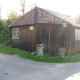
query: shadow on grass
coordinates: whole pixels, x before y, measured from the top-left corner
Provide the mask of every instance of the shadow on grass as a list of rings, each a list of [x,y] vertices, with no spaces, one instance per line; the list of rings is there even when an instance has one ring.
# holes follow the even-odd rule
[[[6,54],[11,55],[12,54],[16,54],[21,57],[24,58],[36,61],[44,62],[53,63],[64,63],[75,62],[80,61],[80,54],[71,55],[63,57],[59,56],[49,56],[47,55],[41,56],[34,55],[29,53],[31,52],[24,51],[17,48],[12,48],[9,44],[8,46],[5,44],[1,44],[0,42],[0,52]]]

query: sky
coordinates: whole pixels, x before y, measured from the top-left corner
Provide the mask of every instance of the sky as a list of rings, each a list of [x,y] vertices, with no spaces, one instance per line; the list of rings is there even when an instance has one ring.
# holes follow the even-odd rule
[[[46,9],[47,9],[58,12],[59,13],[60,13],[71,16],[71,17],[75,17],[80,14],[80,0],[26,0],[26,6],[29,5],[29,6],[37,4],[36,5],[36,6]],[[22,0],[0,0],[1,12],[0,10],[2,18],[5,18],[3,19],[7,18],[7,17],[10,12],[10,11],[14,10],[15,11],[19,14],[21,14],[21,2],[20,1]],[[30,10],[31,8],[30,7],[26,7],[26,12]]]

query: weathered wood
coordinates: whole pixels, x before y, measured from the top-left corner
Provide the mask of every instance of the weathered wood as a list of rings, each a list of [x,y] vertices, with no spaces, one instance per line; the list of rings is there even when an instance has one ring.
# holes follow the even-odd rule
[[[75,30],[74,28],[67,26],[69,27],[63,28],[62,25],[47,24],[34,24],[33,27],[34,25],[34,30],[30,30],[30,26],[25,26],[19,27],[19,30],[20,34],[19,39],[15,40],[14,38],[14,41],[11,37],[11,43],[14,47],[18,47],[25,50],[30,51],[32,52],[36,50],[36,45],[40,44],[44,44],[44,48],[45,46],[44,50],[45,54],[54,55],[58,55],[58,51],[59,47],[62,47],[66,49],[68,54],[69,53],[71,52],[73,47],[74,47],[75,38],[74,34],[75,34],[74,30]],[[12,29],[11,27],[10,29]]]

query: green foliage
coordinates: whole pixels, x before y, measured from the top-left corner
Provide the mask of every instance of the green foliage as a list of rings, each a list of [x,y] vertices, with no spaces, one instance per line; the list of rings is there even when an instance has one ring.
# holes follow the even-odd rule
[[[8,13],[8,18],[7,23],[11,24],[12,23],[21,17],[20,16],[20,15],[15,12],[16,11],[11,11],[9,15]]]
[[[0,16],[0,42],[8,42],[9,40],[9,31],[8,26],[12,23],[19,18],[20,18],[20,14],[19,16],[15,11],[11,11],[9,15],[8,14],[8,19],[7,20],[3,20]]]
[[[21,57],[24,58],[36,61],[46,62],[51,63],[61,63],[74,62],[80,61],[80,54],[70,55],[64,57],[58,56],[50,56],[46,55],[42,56],[38,56],[36,55],[30,54],[30,52],[23,51],[17,48],[13,48],[9,45],[3,44],[0,43],[0,52],[2,52],[2,53],[10,55],[11,54],[16,54]]]
[[[6,21],[1,19],[0,20],[0,42],[4,42],[7,41],[8,37],[7,38],[8,34],[8,29],[6,25]]]

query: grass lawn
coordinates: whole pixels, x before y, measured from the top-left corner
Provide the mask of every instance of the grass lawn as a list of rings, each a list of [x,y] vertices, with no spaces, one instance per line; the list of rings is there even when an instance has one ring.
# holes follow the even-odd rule
[[[45,55],[43,56],[39,56],[31,54],[30,53],[30,52],[23,51],[17,48],[13,48],[10,46],[8,46],[5,44],[0,43],[0,52],[2,53],[11,55],[12,54],[16,54],[21,57],[24,58],[36,61],[44,62],[55,63],[63,63],[76,62],[80,61],[80,54],[70,55],[64,57],[58,56],[54,57],[56,56],[49,56]]]

